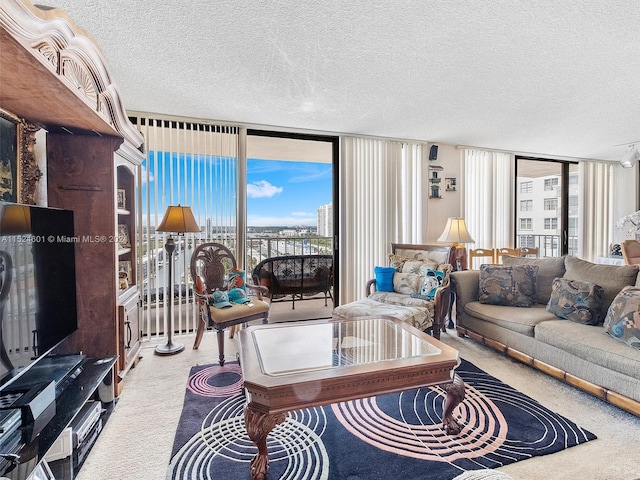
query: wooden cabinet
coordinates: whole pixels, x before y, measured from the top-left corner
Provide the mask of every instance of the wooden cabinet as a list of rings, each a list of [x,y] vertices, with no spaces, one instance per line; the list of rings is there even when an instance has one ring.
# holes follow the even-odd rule
[[[115,247],[118,264],[117,273],[118,309],[117,315],[118,333],[118,353],[119,381],[116,386],[118,394],[121,387],[120,383],[130,368],[134,367],[140,358],[141,340],[140,317],[140,291],[138,283],[137,252],[137,241],[136,214],[137,210],[136,187],[140,159],[136,158],[139,152],[135,153],[133,158],[127,158],[127,153],[120,150],[115,155],[115,181],[116,188],[114,205],[116,214],[116,222],[115,229],[117,236]]]

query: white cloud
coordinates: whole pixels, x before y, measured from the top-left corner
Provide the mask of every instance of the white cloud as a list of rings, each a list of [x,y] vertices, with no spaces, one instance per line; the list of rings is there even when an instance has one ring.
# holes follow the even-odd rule
[[[277,187],[271,184],[265,180],[260,180],[247,185],[247,196],[250,198],[265,198],[272,197],[277,194],[282,193],[283,189],[282,187]]]
[[[314,214],[313,213],[303,212],[299,212],[293,211],[295,212],[291,212],[291,215],[295,217],[308,217],[315,218]]]

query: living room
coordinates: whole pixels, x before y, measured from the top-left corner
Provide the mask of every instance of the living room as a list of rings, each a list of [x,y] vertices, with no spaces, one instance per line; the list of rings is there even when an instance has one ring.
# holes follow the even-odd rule
[[[628,54],[638,42],[634,23],[636,6],[629,2],[605,8],[598,4],[490,6],[478,3],[459,5],[350,5],[301,6],[287,1],[269,6],[192,5],[185,13],[168,6],[152,12],[147,5],[115,5],[107,9],[82,2],[49,2],[67,12],[73,27],[101,49],[89,60],[110,68],[94,75],[110,81],[94,112],[77,115],[73,108],[88,109],[84,101],[68,96],[70,83],[41,80],[71,70],[29,69],[27,60],[15,61],[16,47],[35,48],[29,37],[6,21],[27,2],[10,0],[2,6],[4,56],[0,84],[0,107],[24,119],[74,130],[78,125],[102,134],[90,147],[95,168],[77,166],[85,146],[78,134],[71,142],[76,160],[62,153],[67,141],[60,130],[36,134],[36,157],[43,158],[42,145],[59,157],[46,159],[34,196],[47,204],[76,210],[84,234],[97,236],[105,231],[93,218],[115,193],[114,183],[97,186],[88,180],[103,175],[120,180],[125,170],[113,171],[113,152],[120,148],[130,164],[139,167],[150,142],[126,118],[143,115],[173,122],[190,122],[340,139],[343,148],[337,152],[342,167],[351,166],[350,147],[388,148],[382,156],[417,167],[401,175],[399,167],[389,168],[383,182],[372,169],[344,171],[335,193],[344,209],[338,235],[341,252],[338,303],[347,303],[361,298],[374,264],[383,263],[393,242],[437,244],[448,217],[465,217],[477,247],[514,245],[516,157],[579,164],[584,176],[578,255],[586,261],[609,255],[611,244],[620,243],[627,234],[615,228],[615,221],[638,209],[638,165],[625,169],[619,163],[638,139],[638,119],[633,114],[635,66]],[[211,363],[216,356],[215,335],[206,332],[200,349],[165,358],[151,354],[162,336],[146,337],[118,368],[120,401],[77,478],[162,478],[166,470],[190,367]],[[619,450],[632,451],[640,429],[637,417],[496,353],[447,329],[441,338],[460,352],[460,356],[594,433],[599,439],[543,457],[516,462],[499,470],[515,478],[536,478],[542,468],[554,470],[559,478],[640,478],[633,461],[616,457]],[[77,255],[84,263],[80,271],[79,312],[82,349],[100,357],[117,353],[115,319],[93,330],[86,328],[98,310],[109,311],[120,301],[112,271],[119,261],[112,250],[94,254],[96,246],[78,245]],[[379,202],[348,213],[346,200],[359,178],[376,185]],[[509,156],[509,171],[497,160],[490,169],[472,174],[470,151]],[[441,166],[448,186],[439,198],[429,198],[429,166]],[[81,59],[85,40],[66,41],[65,61]],[[502,193],[488,208],[476,201],[486,191]],[[108,137],[125,138],[124,146],[106,145]],[[224,347],[232,359],[237,344],[227,339]],[[42,9],[41,18],[56,19],[58,11]],[[111,433],[128,424],[137,434]],[[88,195],[104,191],[102,200],[87,202]],[[104,129],[104,116],[121,121]],[[436,160],[427,160],[432,145],[438,147]],[[618,465],[602,465],[603,456],[619,461]],[[485,233],[486,224],[498,225],[499,232]],[[134,198],[136,185],[127,189],[127,198]],[[176,67],[176,58],[184,59],[189,66]],[[126,209],[118,208],[115,218],[124,218]],[[194,337],[188,335],[179,340],[189,345]],[[159,447],[152,452],[145,446],[152,442]],[[95,292],[111,292],[106,299]],[[201,84],[214,89],[203,93]],[[204,32],[206,38],[188,37]],[[104,160],[111,156],[110,171]]]

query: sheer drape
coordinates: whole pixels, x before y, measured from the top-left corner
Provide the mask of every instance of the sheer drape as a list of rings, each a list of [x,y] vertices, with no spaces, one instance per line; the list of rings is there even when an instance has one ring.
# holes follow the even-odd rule
[[[616,221],[613,217],[613,205],[614,165],[610,163],[590,161],[582,161],[579,165],[579,171],[581,182],[581,195],[582,203],[578,231],[582,233],[578,237],[578,249],[580,257],[593,262],[596,256],[606,254],[613,239],[613,227]]]
[[[466,246],[470,248],[490,248],[513,247],[513,225],[514,181],[514,158],[511,154],[478,150],[464,149],[463,154],[464,196],[464,210],[462,215],[465,219],[469,232],[476,243]]]
[[[343,137],[341,141],[341,152],[339,193],[341,201],[339,214],[340,230],[340,303],[343,304],[364,297],[366,281],[372,277],[374,265],[386,265],[391,243],[421,243],[425,234],[426,212],[424,196],[426,176],[425,148],[421,145],[381,140],[350,137]]]

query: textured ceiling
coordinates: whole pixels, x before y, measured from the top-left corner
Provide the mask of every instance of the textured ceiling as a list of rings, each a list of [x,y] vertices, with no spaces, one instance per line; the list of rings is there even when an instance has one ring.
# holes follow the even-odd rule
[[[128,110],[298,129],[423,140],[430,142],[474,146],[552,156],[620,160],[626,144],[640,139],[640,3],[636,0],[445,1],[425,0],[326,0],[319,2],[292,0],[257,1],[229,0],[137,1],[125,0],[39,0],[39,4],[61,8],[93,36],[102,49]]]

